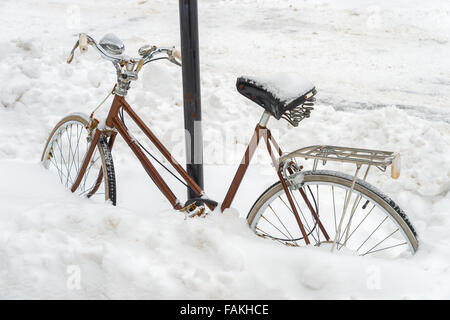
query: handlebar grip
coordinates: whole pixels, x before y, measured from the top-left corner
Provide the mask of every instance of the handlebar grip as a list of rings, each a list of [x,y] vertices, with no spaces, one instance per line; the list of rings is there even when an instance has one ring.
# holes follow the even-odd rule
[[[173,50],[172,55],[181,62],[182,60],[181,54],[180,51],[176,50]]]
[[[85,34],[80,34],[79,37],[79,42],[80,52],[83,53],[87,52],[88,48],[88,42],[87,38]]]
[[[67,62],[69,65],[72,61],[74,56],[73,53],[71,53],[68,58],[67,61]]]
[[[394,158],[391,164],[391,177],[394,179],[398,179],[400,175],[401,159],[399,154],[395,154]]]

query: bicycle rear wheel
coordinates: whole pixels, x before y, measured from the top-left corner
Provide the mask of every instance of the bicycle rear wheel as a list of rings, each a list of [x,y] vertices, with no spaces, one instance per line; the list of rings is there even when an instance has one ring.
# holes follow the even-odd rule
[[[348,252],[352,254],[391,257],[402,255],[406,252],[414,253],[418,247],[417,234],[402,209],[393,201],[378,190],[363,180],[357,179],[352,190],[353,177],[342,173],[324,170],[303,172],[303,184],[290,191],[308,240],[317,247],[328,247],[335,252]],[[287,245],[296,246],[304,246],[307,242],[302,233],[281,183],[277,182],[270,187],[260,196],[251,209],[247,217],[250,228],[259,236],[275,240]],[[344,210],[346,201],[348,207]]]
[[[43,166],[55,175],[64,186],[70,190],[77,176],[90,144],[88,135],[89,119],[86,115],[77,113],[69,115],[64,118],[55,126],[46,142],[41,159]],[[76,192],[77,194],[91,198],[101,197],[112,202],[114,206],[116,203],[116,187],[114,167],[110,150],[105,136],[101,135],[82,180]]]

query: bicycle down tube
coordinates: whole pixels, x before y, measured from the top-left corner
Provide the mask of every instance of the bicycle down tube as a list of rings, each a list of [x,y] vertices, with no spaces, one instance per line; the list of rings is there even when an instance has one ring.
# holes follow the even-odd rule
[[[106,126],[111,129],[115,128],[125,141],[141,163],[147,173],[174,208],[178,210],[182,208],[181,203],[173,193],[169,187],[153,165],[137,144],[135,139],[130,134],[125,126],[118,116],[119,112],[121,108],[125,111],[144,133],[158,149],[161,153],[177,171],[190,187],[201,197],[202,190],[173,157],[170,153],[138,116],[124,98],[116,94],[106,120]],[[101,130],[97,130],[92,141],[89,149],[84,160],[79,173],[71,189],[73,193],[78,188],[100,136],[104,132]],[[115,136],[114,131],[109,145],[112,149],[112,143]],[[100,172],[97,181],[100,179]]]

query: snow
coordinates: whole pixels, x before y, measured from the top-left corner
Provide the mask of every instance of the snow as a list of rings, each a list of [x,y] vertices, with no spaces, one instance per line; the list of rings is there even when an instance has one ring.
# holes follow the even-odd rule
[[[279,73],[271,74],[263,76],[245,76],[242,78],[249,80],[255,84],[262,87],[271,93],[275,98],[288,104],[292,101],[299,97],[304,95],[313,89],[314,85],[309,81],[305,79],[300,75],[295,73]]]
[[[79,32],[86,32],[97,40],[110,31],[123,40],[128,55],[135,56],[139,47],[146,44],[179,46],[178,1],[126,1],[115,7],[110,1],[21,1],[3,0],[0,14],[2,30],[0,37],[0,223],[0,297],[5,299],[22,298],[252,298],[323,298],[401,298],[450,298],[450,211],[450,129],[449,92],[450,3],[444,0],[418,1],[379,1],[374,5],[354,0],[339,1],[225,0],[199,1],[205,181],[207,196],[218,201],[222,200],[262,109],[237,93],[234,86],[237,77],[243,75],[270,75],[281,72],[297,73],[315,84],[318,91],[314,112],[295,129],[283,121],[270,120],[269,127],[285,152],[316,143],[396,151],[402,155],[402,171],[399,180],[390,179],[389,174],[372,170],[367,180],[389,195],[404,209],[420,236],[420,249],[414,257],[391,260],[335,254],[316,248],[289,248],[255,237],[248,229],[244,217],[259,194],[277,179],[263,148],[258,151],[231,209],[224,214],[214,213],[205,218],[184,219],[184,215],[173,211],[119,138],[113,152],[118,184],[118,206],[80,198],[63,189],[38,163],[49,130],[66,114],[74,112],[90,113],[114,86],[115,69],[92,50],[81,56],[77,50],[71,66],[65,62]],[[138,81],[133,84],[127,99],[178,160],[184,160],[184,136],[182,113],[181,69],[170,63],[159,62],[145,67]],[[186,190],[167,175],[175,192],[184,200]],[[324,169],[338,169],[351,174],[353,167],[329,164]],[[71,285],[72,275],[80,271],[81,286]],[[107,113],[107,106],[95,113],[99,119]],[[134,136],[143,142],[143,134],[133,131]],[[306,170],[313,164],[305,162]]]

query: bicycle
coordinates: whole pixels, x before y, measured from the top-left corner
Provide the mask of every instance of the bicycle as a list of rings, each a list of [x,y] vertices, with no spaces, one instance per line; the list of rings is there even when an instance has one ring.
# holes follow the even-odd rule
[[[392,200],[366,181],[369,170],[373,166],[384,171],[390,166],[392,178],[397,179],[400,173],[400,156],[395,152],[323,145],[305,147],[288,153],[283,153],[267,126],[270,117],[287,120],[292,126],[297,127],[300,121],[310,116],[315,99],[316,88],[306,80],[301,80],[294,89],[281,87],[277,83],[249,77],[239,77],[236,85],[239,92],[261,106],[264,110],[220,208],[221,212],[230,207],[260,140],[264,142],[278,177],[277,181],[259,196],[247,215],[247,221],[251,230],[260,237],[273,240],[289,246],[300,246],[311,245],[330,248],[331,251],[362,255],[372,254],[393,257],[417,252],[418,246],[417,234],[402,209]],[[111,34],[106,35],[99,43],[86,34],[80,34],[66,62],[71,63],[77,46],[84,53],[90,45],[96,49],[102,57],[112,62],[117,71],[117,81],[111,93],[115,95],[105,121],[101,122],[92,116],[77,113],[68,115],[59,122],[52,131],[45,145],[41,160],[45,167],[56,173],[63,185],[82,196],[105,195],[105,199],[116,205],[116,184],[113,160],[111,152],[118,133],[122,137],[136,156],[149,176],[174,208],[190,217],[201,216],[219,207],[218,203],[207,196],[125,100],[131,82],[137,80],[139,71],[148,63],[164,59],[181,66],[181,56],[174,48],[145,45],[138,50],[140,58],[131,58],[123,54],[125,48],[121,40]],[[181,203],[154,166],[147,155],[175,176],[173,172],[154,156],[129,132],[124,119],[126,113],[182,178],[176,178],[196,193],[197,197]],[[316,169],[320,161],[324,165],[330,161],[350,163],[357,167],[353,176],[339,172]],[[299,161],[310,159],[314,161],[312,170],[305,171]],[[290,92],[287,98],[279,98]],[[365,170],[362,177],[357,177]]]

